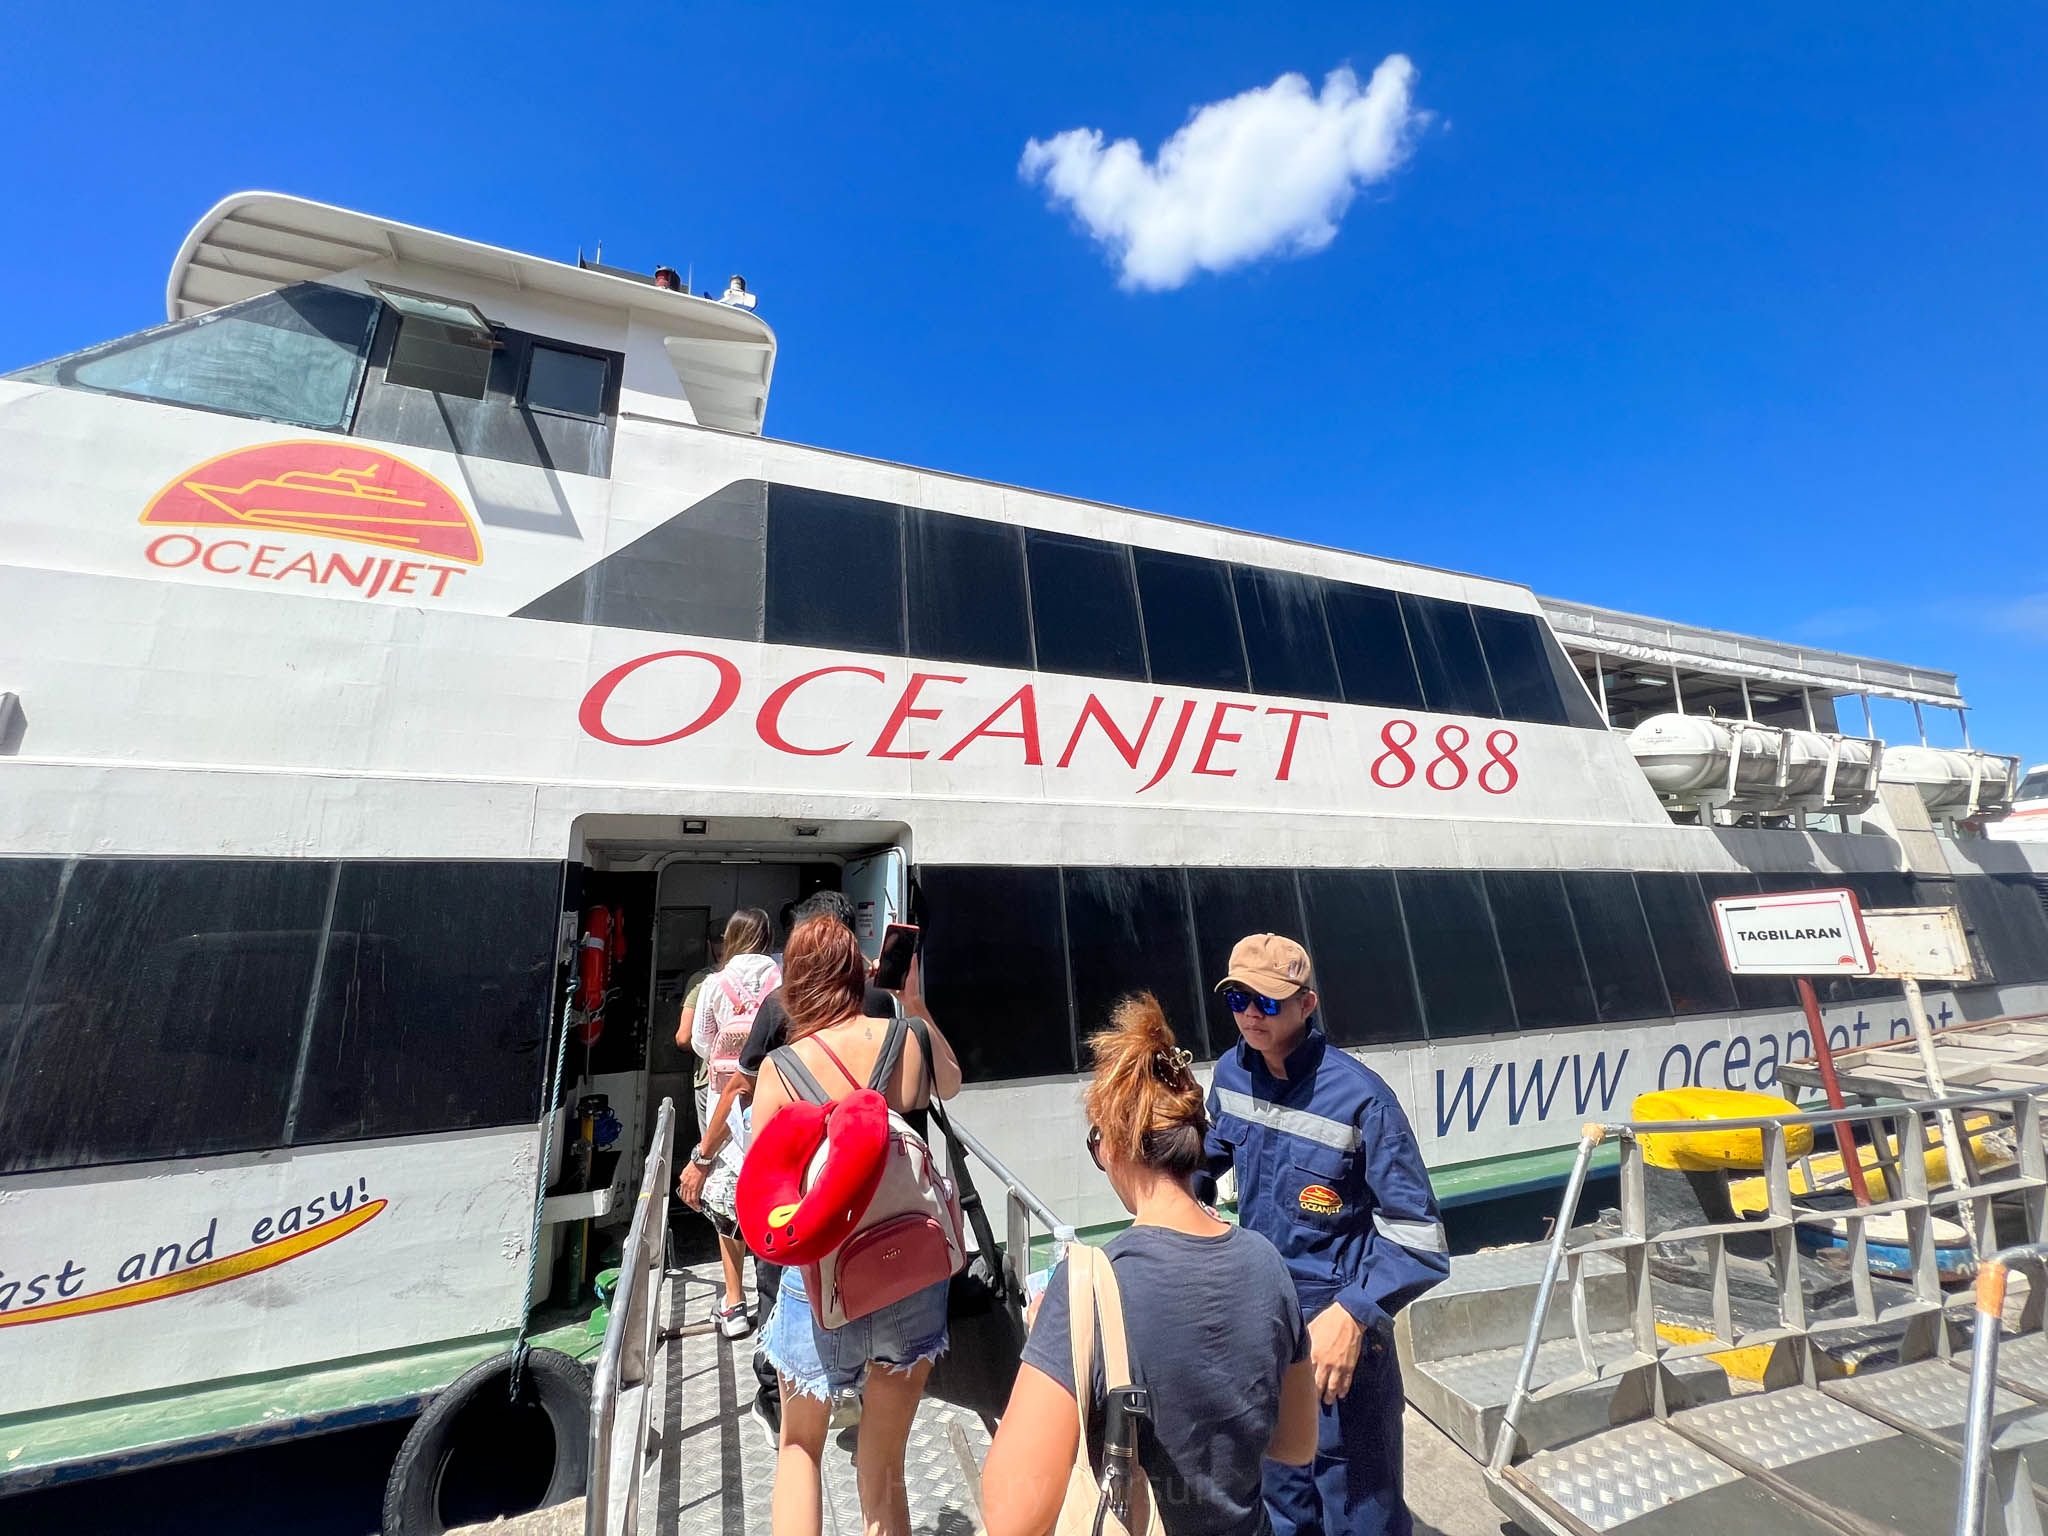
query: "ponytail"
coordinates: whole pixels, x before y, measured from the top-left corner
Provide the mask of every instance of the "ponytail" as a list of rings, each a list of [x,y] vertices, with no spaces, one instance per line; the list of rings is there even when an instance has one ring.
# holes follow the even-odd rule
[[[1207,1126],[1202,1090],[1192,1071],[1192,1055],[1181,1048],[1156,997],[1149,991],[1128,996],[1117,1003],[1110,1028],[1089,1039],[1095,1072],[1085,1099],[1089,1121],[1101,1131],[1103,1152],[1124,1160],[1139,1162],[1173,1178],[1188,1178],[1202,1166]]]

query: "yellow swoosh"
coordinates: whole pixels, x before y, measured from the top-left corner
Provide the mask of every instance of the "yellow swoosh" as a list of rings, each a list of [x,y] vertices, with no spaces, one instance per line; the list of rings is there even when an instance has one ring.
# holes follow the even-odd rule
[[[0,1328],[122,1308],[202,1289],[276,1266],[335,1241],[367,1223],[389,1203],[380,1198],[337,1218],[252,1248],[186,1269],[111,1289],[0,1314]]]

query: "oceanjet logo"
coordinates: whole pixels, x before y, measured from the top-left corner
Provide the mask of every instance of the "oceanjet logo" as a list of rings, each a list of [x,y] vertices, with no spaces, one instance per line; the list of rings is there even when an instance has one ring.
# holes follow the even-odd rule
[[[453,579],[483,560],[478,528],[461,501],[445,485],[410,462],[369,446],[341,440],[299,440],[262,445],[221,455],[177,477],[151,500],[140,519],[143,524],[235,530],[241,537],[166,534],[152,541],[145,553],[151,564],[168,570],[198,565],[210,573],[329,589],[343,586],[369,599],[384,593],[441,597]],[[391,548],[416,558],[342,555],[288,542],[294,535]]]
[[[249,1247],[219,1256],[221,1217],[209,1217],[203,1231],[188,1240],[169,1240],[107,1263],[114,1284],[87,1290],[88,1279],[103,1266],[67,1255],[61,1265],[0,1267],[0,1329],[113,1310],[194,1292],[271,1269],[339,1240],[370,1222],[389,1205],[386,1199],[369,1200],[365,1179],[339,1190],[329,1191],[255,1220],[249,1231]]]

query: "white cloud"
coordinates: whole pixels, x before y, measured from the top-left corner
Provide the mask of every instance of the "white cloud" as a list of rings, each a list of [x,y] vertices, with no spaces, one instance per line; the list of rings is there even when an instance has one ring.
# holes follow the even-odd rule
[[[1106,145],[1099,129],[1076,128],[1027,144],[1018,170],[1025,181],[1043,183],[1053,204],[1068,204],[1090,234],[1116,256],[1125,288],[1159,290],[1180,287],[1198,270],[1221,272],[1268,255],[1307,255],[1327,247],[1358,189],[1388,177],[1405,160],[1416,130],[1428,119],[1410,102],[1416,68],[1398,53],[1381,62],[1364,88],[1348,65],[1330,72],[1319,96],[1300,73],[1195,109],[1149,164],[1136,140],[1124,139]]]

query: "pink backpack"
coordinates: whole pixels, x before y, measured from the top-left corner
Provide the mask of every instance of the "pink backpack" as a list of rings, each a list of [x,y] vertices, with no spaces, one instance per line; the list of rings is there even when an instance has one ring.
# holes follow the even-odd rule
[[[892,1108],[883,1174],[873,1197],[850,1233],[830,1255],[804,1268],[805,1286],[818,1324],[835,1329],[959,1273],[967,1261],[961,1207],[955,1183],[940,1169],[926,1141]],[[930,1039],[922,1020],[893,1018],[867,1087],[884,1094],[901,1056],[905,1034],[914,1029],[923,1048],[923,1082],[930,1088]],[[816,1104],[831,1099],[791,1047],[783,1047],[771,1058],[797,1095]],[[822,1169],[827,1148],[821,1147],[804,1179],[806,1189]],[[855,1089],[861,1087],[830,1050],[824,1047]]]
[[[716,1036],[708,1066],[711,1095],[716,1100],[739,1069],[739,1057],[750,1035],[761,1005],[767,995],[781,985],[781,971],[772,962],[757,987],[751,988],[737,979],[730,970],[721,971],[716,979],[728,1002],[726,1017]]]

